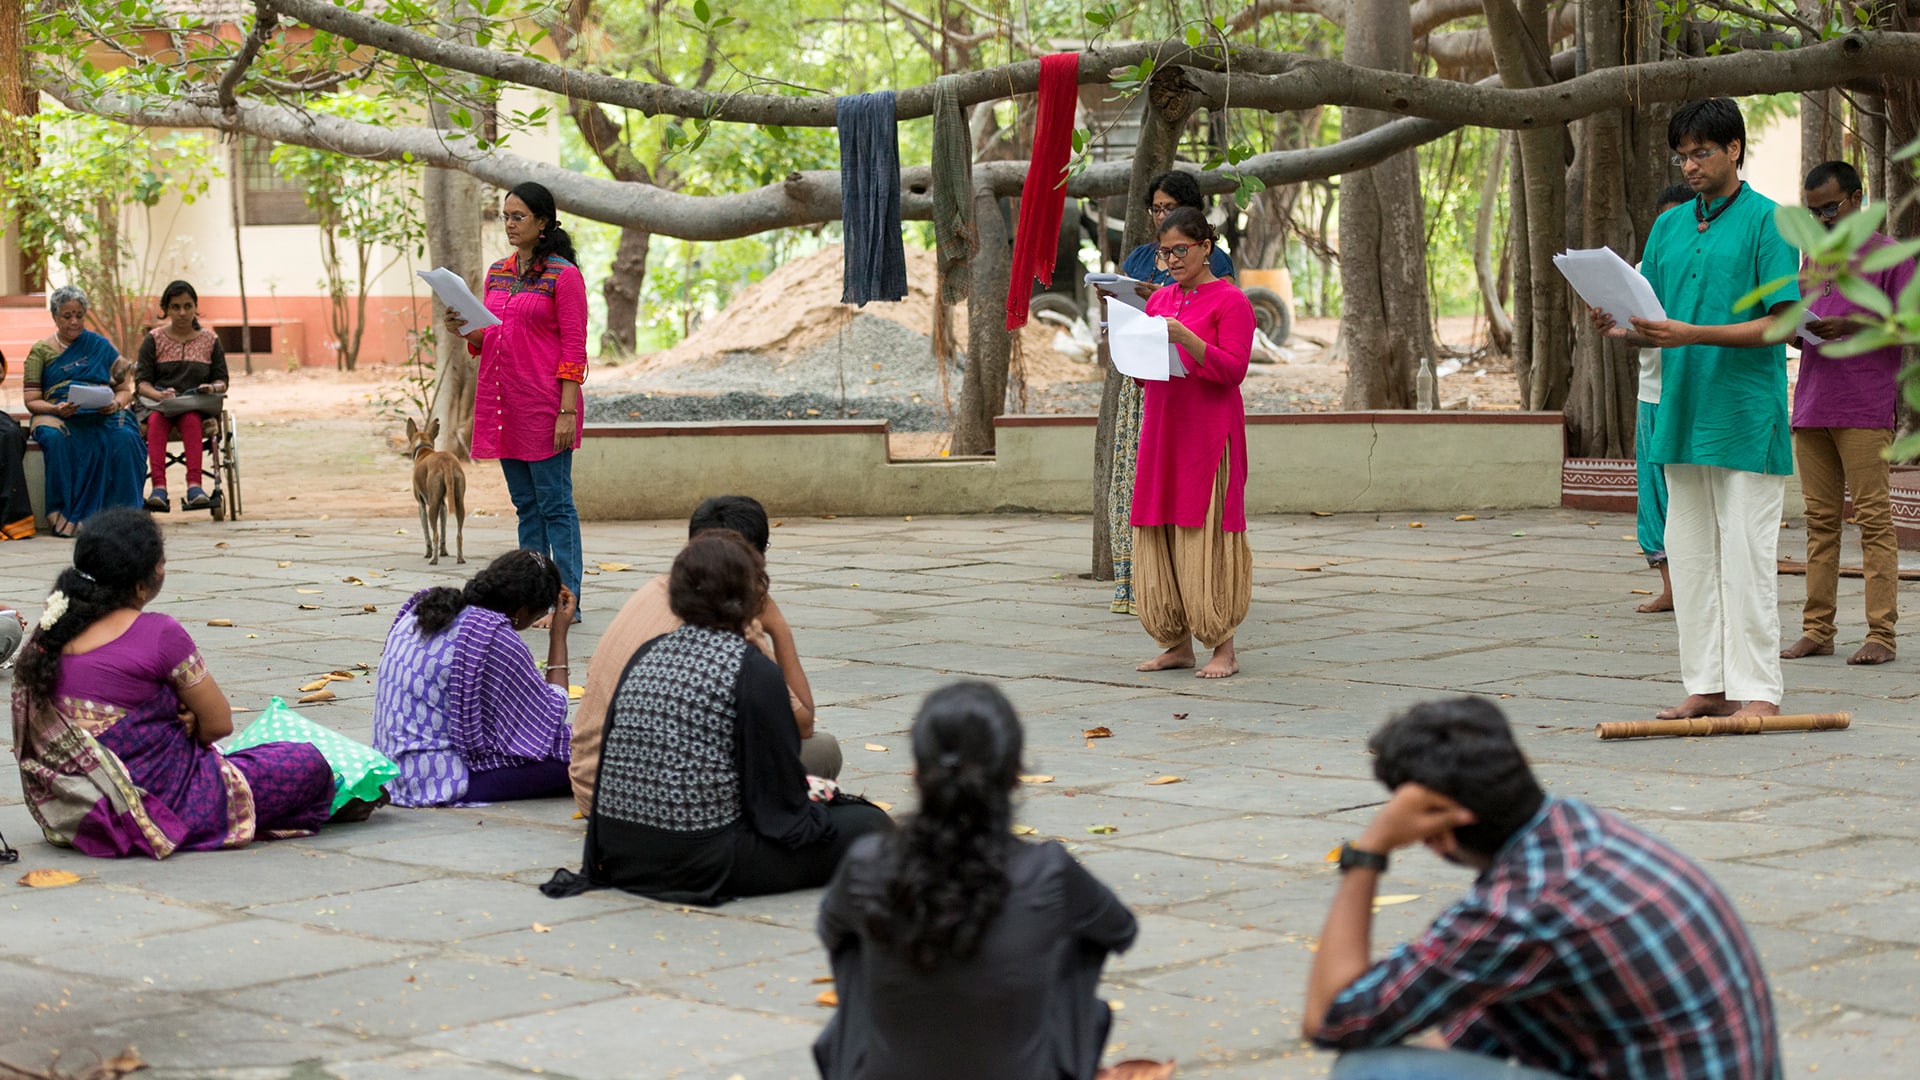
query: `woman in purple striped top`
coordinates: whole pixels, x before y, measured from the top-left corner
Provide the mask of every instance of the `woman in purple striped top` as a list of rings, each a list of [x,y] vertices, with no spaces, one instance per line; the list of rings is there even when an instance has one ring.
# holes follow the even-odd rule
[[[440,587],[418,592],[401,608],[388,635],[378,671],[373,744],[400,765],[400,776],[387,787],[396,806],[425,806],[485,803],[570,793],[567,636],[576,599],[561,583],[560,571],[548,556],[523,548],[497,558],[462,588]],[[518,634],[551,610],[557,615],[550,623],[548,660],[543,677]]]

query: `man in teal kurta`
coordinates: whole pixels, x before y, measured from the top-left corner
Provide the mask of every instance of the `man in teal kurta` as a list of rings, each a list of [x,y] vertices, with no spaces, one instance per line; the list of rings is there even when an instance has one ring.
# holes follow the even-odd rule
[[[1669,495],[1666,535],[1686,700],[1659,716],[1777,715],[1784,691],[1779,660],[1776,559],[1785,477],[1793,473],[1784,345],[1766,340],[1771,315],[1798,300],[1798,253],[1777,233],[1773,203],[1738,179],[1746,148],[1744,120],[1729,98],[1686,103],[1671,118],[1668,141],[1695,199],[1660,216],[1649,236],[1641,267],[1666,311],[1665,321],[1633,320],[1630,330],[1596,314],[1596,325],[1640,345],[1662,348],[1662,395],[1658,422],[1643,453],[1665,469]],[[1735,301],[1761,286],[1769,286],[1758,304],[1736,310]]]

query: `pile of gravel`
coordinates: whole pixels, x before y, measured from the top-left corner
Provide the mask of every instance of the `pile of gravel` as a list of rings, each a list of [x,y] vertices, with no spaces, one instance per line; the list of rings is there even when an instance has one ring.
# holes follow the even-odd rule
[[[713,395],[635,393],[586,397],[586,417],[590,423],[768,420],[889,420],[893,431],[949,431],[950,419],[947,410],[936,403],[904,401],[878,396],[848,397],[844,402],[836,395],[811,392],[775,396],[734,391]]]

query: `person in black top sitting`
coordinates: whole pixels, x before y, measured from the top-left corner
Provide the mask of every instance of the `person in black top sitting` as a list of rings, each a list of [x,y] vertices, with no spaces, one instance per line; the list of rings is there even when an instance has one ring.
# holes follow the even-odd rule
[[[998,690],[984,682],[961,682],[929,694],[914,723],[912,739],[921,810],[894,835],[865,837],[849,853],[823,899],[818,930],[828,950],[840,1006],[813,1048],[816,1064],[825,1080],[923,1080],[930,1077],[991,1077],[995,1080],[1091,1080],[1097,1072],[1112,1017],[1096,988],[1107,954],[1130,947],[1138,927],[1128,908],[1056,842],[1026,843],[1012,835],[1010,798],[1020,770],[1022,730],[1012,706]]]
[[[541,889],[555,898],[606,885],[673,903],[716,904],[727,899],[812,888],[826,884],[852,841],[869,832],[891,830],[892,820],[873,804],[838,793],[824,780],[812,789],[800,758],[800,739],[781,669],[747,640],[744,634],[764,606],[768,582],[762,555],[738,533],[715,529],[697,533],[675,559],[668,580],[668,604],[685,625],[646,644],[629,659],[608,708],[581,873],[561,870]]]
[[[223,349],[214,331],[201,327],[197,317],[197,294],[190,283],[178,279],[168,284],[161,294],[160,305],[168,319],[142,339],[137,357],[136,388],[141,397],[152,404],[189,395],[223,395],[228,387],[228,372]],[[146,428],[152,489],[145,503],[149,511],[166,512],[169,508],[166,487],[166,445],[171,433],[177,429],[185,454],[188,487],[183,509],[206,509],[212,501],[202,487],[202,447],[204,430],[201,410],[177,411],[155,407],[147,414]],[[219,402],[209,401],[211,415],[218,416]]]

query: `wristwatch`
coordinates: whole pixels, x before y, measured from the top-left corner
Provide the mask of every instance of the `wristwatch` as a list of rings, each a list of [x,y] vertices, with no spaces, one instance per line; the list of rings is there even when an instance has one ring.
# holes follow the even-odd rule
[[[1356,869],[1366,869],[1385,874],[1388,866],[1388,855],[1362,850],[1348,842],[1341,845],[1338,854],[1338,866],[1341,872]]]

